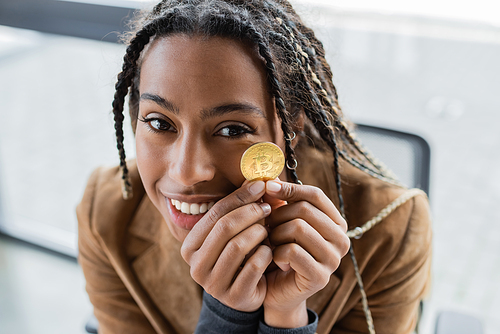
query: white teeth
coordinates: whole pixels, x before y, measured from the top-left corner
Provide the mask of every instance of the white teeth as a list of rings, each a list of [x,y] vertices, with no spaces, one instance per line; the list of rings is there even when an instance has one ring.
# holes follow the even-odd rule
[[[189,214],[194,215],[201,214],[207,212],[215,203],[216,202],[204,203],[192,203],[182,202],[178,200],[172,199],[171,198],[171,202],[174,207],[178,210],[185,214]]]
[[[200,206],[200,210],[199,208],[200,213],[204,213],[208,211],[208,204],[206,203],[202,203]]]
[[[190,213],[190,207],[189,203],[183,202],[182,201],[181,208],[181,212],[186,213]]]
[[[200,213],[200,205],[196,203],[192,203],[190,206],[190,214],[195,215]]]

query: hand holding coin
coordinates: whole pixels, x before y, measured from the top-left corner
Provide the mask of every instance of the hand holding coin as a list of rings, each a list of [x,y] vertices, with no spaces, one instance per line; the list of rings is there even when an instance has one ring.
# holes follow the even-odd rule
[[[281,173],[284,167],[285,161],[284,155],[279,146],[273,143],[267,142],[253,144],[245,151],[241,159],[240,165],[241,171],[245,178],[250,181],[259,180],[267,181],[268,180],[272,180],[278,177]]]

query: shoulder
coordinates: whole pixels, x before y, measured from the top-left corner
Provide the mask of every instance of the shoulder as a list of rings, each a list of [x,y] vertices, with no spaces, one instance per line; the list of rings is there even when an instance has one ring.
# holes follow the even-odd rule
[[[341,175],[341,184],[345,207],[345,212],[349,229],[349,231],[364,224],[369,221],[395,200],[407,192],[406,188],[385,182],[368,174],[353,166],[341,158],[339,171]],[[397,245],[402,242],[406,232],[417,232],[417,227],[430,232],[430,218],[427,197],[423,194],[411,198],[403,204],[398,207],[374,227],[364,235],[362,239],[353,241],[357,244],[365,242],[373,246],[380,242],[384,241],[387,250],[396,251]],[[339,207],[337,191],[335,183],[335,172],[333,166],[333,154],[328,151],[323,152],[313,147],[305,145],[297,145],[297,155],[303,163],[298,165],[297,172],[304,183],[321,188],[337,207]]]
[[[416,192],[400,205],[391,210],[385,209],[403,196],[409,195],[407,189],[377,179],[351,166],[343,166],[343,186],[349,230],[362,226],[376,217],[382,212],[381,219],[358,239],[352,238],[351,242],[375,324],[378,331],[392,333],[410,333],[415,324],[417,304],[427,294],[430,285],[431,251],[432,234],[428,201],[424,192]],[[344,305],[336,327],[344,329],[361,330],[360,324],[366,323],[358,311],[362,308],[359,292],[353,285],[349,285],[351,289],[339,289],[339,293],[350,294],[349,301]],[[337,274],[342,279],[351,282],[356,282],[353,262],[343,260]]]
[[[403,203],[390,212],[384,220],[387,226],[387,221],[401,225],[406,225],[411,219],[416,220],[430,221],[427,196],[422,192],[409,193],[409,189],[386,182],[372,176],[344,162],[341,167],[342,179],[342,190],[344,195],[346,211],[350,228],[354,228],[362,225],[375,217],[393,203],[397,200],[403,199]],[[396,226],[391,226],[388,230],[393,230]],[[409,199],[404,200],[405,196]]]
[[[373,177],[351,166],[344,166],[343,190],[345,194],[346,213],[350,231],[380,216],[382,218],[370,229],[365,232],[359,240],[353,239],[352,243],[361,266],[366,264],[367,270],[373,269],[384,277],[384,285],[393,280],[398,280],[421,267],[431,257],[431,248],[432,234],[430,212],[427,196],[422,192],[408,193],[408,189],[393,185]],[[401,199],[399,205],[390,210],[386,208]],[[383,269],[384,273],[379,272]]]

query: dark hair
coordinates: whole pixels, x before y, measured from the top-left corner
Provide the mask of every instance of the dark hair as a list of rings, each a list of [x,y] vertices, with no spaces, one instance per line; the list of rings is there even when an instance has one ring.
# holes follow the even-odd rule
[[[339,210],[344,216],[344,203],[341,190],[341,177],[339,171],[339,159],[342,158],[351,164],[373,176],[393,183],[397,183],[390,173],[365,150],[350,131],[350,126],[344,119],[338,101],[337,91],[332,81],[332,72],[325,58],[325,52],[322,44],[311,29],[305,26],[290,4],[284,0],[165,0],[155,6],[151,12],[141,14],[133,24],[124,60],[122,71],[118,76],[113,104],[117,144],[124,188],[124,197],[131,195],[131,186],[129,181],[123,144],[123,109],[126,95],[129,94],[129,110],[134,130],[137,122],[138,113],[140,61],[142,52],[151,39],[178,33],[190,35],[216,36],[225,37],[252,43],[264,61],[271,95],[274,99],[286,143],[286,158],[288,175],[293,182],[299,183],[295,169],[297,163],[292,145],[292,131],[294,123],[302,111],[307,118],[305,126],[307,136],[311,139],[312,145],[324,150],[329,148],[333,152],[336,183],[339,200]],[[351,255],[355,266],[370,333],[373,327],[356,261],[351,246]]]
[[[374,176],[393,181],[383,166],[375,161],[350,133],[348,124],[344,121],[338,101],[337,93],[332,81],[332,72],[325,58],[325,52],[322,44],[315,36],[312,30],[304,25],[290,4],[282,0],[165,0],[156,5],[152,11],[138,16],[129,35],[129,45],[126,51],[122,71],[118,76],[113,104],[116,135],[122,173],[124,197],[130,197],[132,189],[128,177],[123,140],[123,112],[126,94],[129,94],[129,110],[134,130],[136,125],[138,114],[140,55],[151,39],[181,32],[189,35],[220,36],[253,43],[264,60],[271,95],[274,99],[286,143],[286,157],[288,177],[295,183],[300,182],[295,171],[297,163],[292,145],[292,126],[299,114],[302,110],[309,121],[307,134],[315,146],[324,149],[329,146],[334,155],[334,169],[341,213],[344,214],[344,203],[340,187],[341,177],[339,173],[339,157],[343,157],[350,163]]]

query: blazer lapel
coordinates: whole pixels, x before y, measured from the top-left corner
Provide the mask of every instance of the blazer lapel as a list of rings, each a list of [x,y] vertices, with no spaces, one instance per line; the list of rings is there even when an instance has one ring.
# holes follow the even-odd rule
[[[135,254],[131,267],[139,283],[163,315],[178,333],[193,333],[196,326],[201,308],[202,298],[202,289],[190,276],[189,267],[182,258],[180,254],[181,243],[173,237],[162,217],[146,195],[143,200],[129,228],[129,233],[131,240],[135,237],[150,242],[150,247],[145,247]],[[129,252],[134,253],[133,248]]]
[[[133,198],[127,201],[123,200],[120,188],[116,186],[121,184],[121,174],[116,167],[112,179],[106,177],[98,181],[100,189],[94,201],[94,206],[91,211],[92,228],[109,260],[125,286],[151,324],[158,333],[174,333],[172,326],[163,316],[160,311],[148,295],[146,290],[141,285],[130,265],[130,261],[128,245],[133,245],[138,243],[128,242],[133,239],[145,241],[148,250],[150,241],[130,236],[129,231],[132,221],[137,224],[136,220],[141,218],[136,213],[139,207],[146,205],[149,200],[145,194],[135,163],[131,161],[129,165],[129,171],[134,192]],[[146,223],[153,228],[149,220],[145,219]],[[117,203],[110,207],[109,203]],[[151,233],[153,229],[146,229]]]

